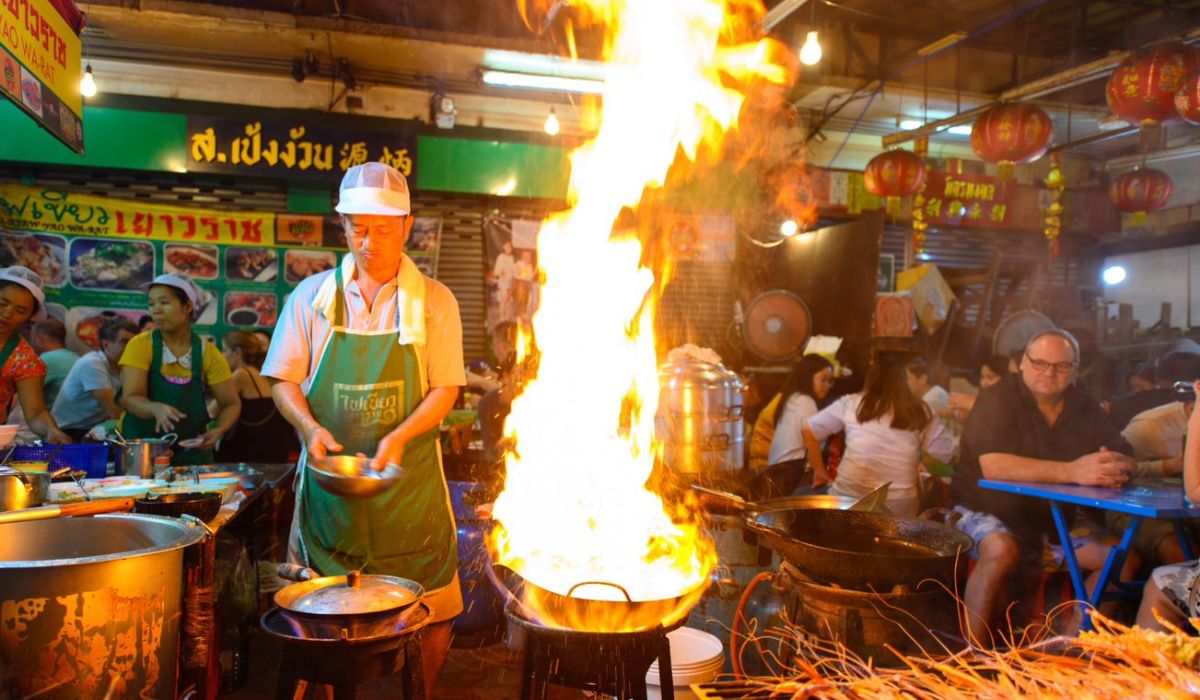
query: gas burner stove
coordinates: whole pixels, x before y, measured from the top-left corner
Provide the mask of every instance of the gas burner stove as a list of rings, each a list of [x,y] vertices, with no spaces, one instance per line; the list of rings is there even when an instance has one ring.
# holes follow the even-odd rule
[[[419,603],[404,615],[396,630],[381,635],[364,638],[313,638],[304,636],[277,606],[261,617],[261,629],[284,644],[275,700],[291,700],[299,680],[328,685],[333,688],[335,698],[353,698],[357,686],[368,681],[400,674],[404,698],[414,700],[425,700],[420,644],[422,630],[428,625],[433,611],[424,603]]]
[[[786,561],[781,563],[778,578],[788,592],[785,596],[785,615],[790,624],[828,642],[835,642],[879,666],[904,665],[895,653],[940,657],[964,647],[967,643],[960,635],[958,604],[953,592],[936,581],[926,581],[913,586],[898,586],[887,593],[843,588],[812,579]]]
[[[662,700],[674,700],[669,643],[667,633],[683,625],[684,619],[668,626],[659,625],[650,629],[631,632],[588,632],[548,627],[533,620],[510,601],[505,610],[505,615],[525,632],[523,682],[521,692],[521,700],[540,700],[546,697],[550,683],[614,696],[620,700],[647,700],[646,676],[655,660],[659,663]]]

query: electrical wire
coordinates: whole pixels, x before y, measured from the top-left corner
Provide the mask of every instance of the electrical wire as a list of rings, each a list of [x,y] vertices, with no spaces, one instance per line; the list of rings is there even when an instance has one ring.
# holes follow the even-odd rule
[[[847,144],[850,137],[854,134],[862,120],[878,95],[883,90],[884,83],[880,81],[880,84],[871,95],[848,131],[832,157],[825,167],[832,167],[834,163],[840,155]]]

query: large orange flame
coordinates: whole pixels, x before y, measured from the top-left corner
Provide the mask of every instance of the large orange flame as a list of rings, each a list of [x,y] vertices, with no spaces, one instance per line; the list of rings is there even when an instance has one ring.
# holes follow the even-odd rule
[[[642,626],[647,609],[652,624],[677,621],[697,600],[716,561],[715,551],[697,523],[667,510],[660,495],[646,487],[655,458],[654,419],[659,390],[654,328],[655,272],[643,266],[643,248],[636,236],[613,234],[621,212],[636,211],[645,190],[662,187],[673,164],[719,153],[723,135],[735,125],[748,86],[754,81],[788,82],[790,72],[772,59],[787,51],[769,40],[736,43],[753,29],[762,6],[743,0],[573,0],[571,22],[604,24],[609,68],[597,135],[572,153],[570,209],[547,218],[539,235],[540,304],[532,320],[539,359],[536,375],[514,401],[504,432],[514,445],[507,457],[507,481],[493,511],[498,524],[492,542],[497,559],[543,591],[525,598],[542,622],[591,631],[619,631]],[[522,14],[537,24],[550,3],[533,0]],[[621,605],[625,594],[613,586],[580,583],[596,581],[619,585],[637,605]],[[635,619],[622,614],[635,606],[642,612]]]

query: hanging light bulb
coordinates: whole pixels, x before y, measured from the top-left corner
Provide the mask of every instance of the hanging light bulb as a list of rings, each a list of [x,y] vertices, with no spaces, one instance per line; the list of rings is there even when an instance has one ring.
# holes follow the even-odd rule
[[[805,65],[811,66],[819,63],[822,57],[822,49],[818,39],[818,32],[814,30],[807,32],[806,39],[799,53],[800,61]]]
[[[553,136],[557,135],[560,130],[560,125],[554,109],[552,107],[549,114],[544,123],[544,130],[548,135]]]
[[[796,221],[789,219],[782,222],[780,229],[780,235],[786,238],[797,234],[799,230],[799,227]]]
[[[82,96],[87,97],[93,97],[98,93],[97,85],[94,79],[92,68],[89,63],[85,68],[85,72],[81,80],[80,89]]]

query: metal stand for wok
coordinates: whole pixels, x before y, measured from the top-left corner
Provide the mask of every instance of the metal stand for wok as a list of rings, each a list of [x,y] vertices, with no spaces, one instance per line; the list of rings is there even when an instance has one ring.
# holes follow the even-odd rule
[[[658,660],[661,682],[661,699],[674,700],[670,648],[667,632],[682,625],[683,619],[669,627],[658,626],[652,629],[634,632],[584,632],[547,627],[529,619],[510,601],[505,611],[508,618],[525,630],[524,673],[520,698],[524,700],[541,700],[547,697],[549,684],[554,684],[611,695],[619,699],[648,700],[646,676],[653,662]]]

